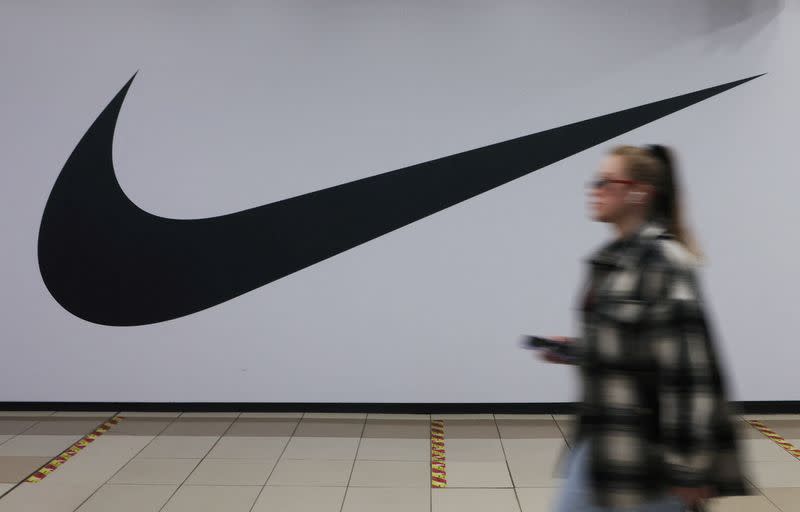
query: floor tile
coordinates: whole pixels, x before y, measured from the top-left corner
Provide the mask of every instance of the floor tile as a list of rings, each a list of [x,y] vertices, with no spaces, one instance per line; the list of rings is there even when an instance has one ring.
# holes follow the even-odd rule
[[[364,429],[363,434],[363,438],[382,438],[405,439],[425,439],[430,440],[431,430],[430,422],[426,421],[410,420],[368,420]]]
[[[521,512],[513,489],[446,489],[432,489],[432,512]]]
[[[562,481],[558,476],[555,463],[550,464],[539,461],[519,458],[507,460],[511,475],[515,487],[557,487],[561,485]]]
[[[302,419],[304,413],[287,412],[252,412],[248,413],[242,413],[239,418],[242,419]]]
[[[289,440],[289,437],[226,437],[221,438],[207,456],[208,458],[231,459],[278,459],[282,454]]]
[[[469,420],[445,421],[444,428],[446,439],[498,439],[499,435],[496,423],[493,418],[492,420]]]
[[[118,411],[103,411],[99,412],[89,411],[60,411],[55,413],[50,417],[57,418],[81,418],[85,419],[87,418],[96,419],[102,422],[116,415]]]
[[[379,420],[402,421],[420,421],[429,422],[431,418],[430,414],[367,414],[367,422]]]
[[[495,461],[504,461],[505,457],[501,443],[499,439],[450,439],[445,432],[445,447],[447,460],[462,461],[488,462]]]
[[[0,456],[0,483],[7,484],[14,484],[19,483],[35,471],[51,460],[51,457],[12,456]]]
[[[495,414],[494,416],[496,421],[509,420],[550,420],[555,421],[552,415],[548,414]]]
[[[203,458],[220,438],[215,436],[160,436],[155,438],[139,453],[138,457],[143,458]]]
[[[235,419],[239,417],[241,413],[239,412],[185,412],[181,414],[180,418],[196,418],[208,420],[219,419],[219,418],[226,419]]]
[[[431,484],[430,477],[430,462],[402,461],[366,461],[358,460],[355,464],[350,482],[350,487],[381,487],[385,488],[412,487],[429,488]]]
[[[767,462],[774,461],[776,462],[797,460],[787,451],[769,439],[766,438],[762,439],[743,439],[739,441],[742,453],[742,459],[747,462]]]
[[[163,512],[249,512],[261,489],[255,486],[182,486],[163,508]]]
[[[167,427],[161,434],[163,436],[221,436],[233,423],[233,419],[223,420],[207,420],[195,418],[178,418]]]
[[[355,459],[359,443],[359,438],[351,438],[337,437],[333,438],[323,437],[292,437],[289,442],[283,455],[284,459],[329,460],[347,460],[351,461]]]
[[[749,468],[749,472],[753,482],[758,488],[785,487],[800,487],[800,461],[795,460],[783,462],[758,462],[750,464]]]
[[[800,512],[800,488],[763,488],[759,490],[774,504],[783,512]]]
[[[285,487],[267,486],[263,491],[251,512],[340,512],[346,488],[342,487]]]
[[[385,460],[408,461],[429,461],[431,456],[431,444],[429,439],[385,439],[363,438],[358,449],[357,458],[360,460]]]
[[[19,435],[0,445],[0,456],[24,456],[53,457],[64,451],[81,438],[80,436],[70,435],[63,436],[49,435]]]
[[[20,419],[0,418],[0,435],[14,435],[21,434],[35,425],[37,421],[30,419]]]
[[[0,444],[2,444],[15,436],[13,435],[0,435]]]
[[[307,460],[294,460],[282,459],[278,463],[268,481],[267,485],[289,486],[329,486],[342,487],[347,486],[353,465],[353,461]]]
[[[0,420],[8,417],[31,418],[41,418],[48,417],[54,414],[54,411],[0,411]]]
[[[507,439],[529,439],[546,438],[561,439],[564,437],[561,430],[553,419],[537,420],[516,420],[498,420],[497,424],[501,437]]]
[[[542,464],[552,465],[559,460],[559,457],[566,453],[567,445],[563,439],[503,439],[502,442],[507,460],[516,460],[533,461]]]
[[[25,435],[76,435],[81,437],[92,432],[105,421],[98,419],[85,419],[57,418],[46,418],[39,421],[29,429],[25,431]]]
[[[124,419],[119,423],[110,429],[105,435],[109,436],[126,435],[131,435],[154,436],[160,434],[169,426],[172,421],[171,419],[143,418],[128,418]]]
[[[199,459],[133,459],[108,482],[114,484],[167,484],[180,485],[189,475],[199,463]]]
[[[765,422],[769,421],[780,420],[800,420],[800,414],[776,414],[772,415],[766,414],[746,414],[741,416],[741,418],[747,420],[757,420]]]
[[[109,484],[102,487],[75,512],[159,512],[162,507],[177,489],[176,485],[113,485]]]
[[[159,412],[137,411],[123,411],[119,413],[119,417],[120,416],[127,419],[129,418],[160,419],[173,419],[177,418],[182,414],[179,412]]]
[[[767,439],[761,432],[751,425],[743,421],[736,421],[735,424],[737,428],[737,436],[741,439]]]
[[[363,488],[349,487],[347,491],[342,512],[429,512],[431,505],[430,488]]]
[[[206,459],[201,462],[186,481],[184,485],[254,485],[261,486],[265,485],[268,478],[278,459],[260,461],[217,459]]]
[[[512,482],[507,464],[506,462],[478,462],[448,461],[446,466],[447,472],[447,486],[454,488],[512,488]]]
[[[118,472],[130,460],[122,457],[87,457],[82,452],[70,459],[47,476],[47,482],[58,483],[68,485],[75,485],[92,484],[98,487],[102,485]]]
[[[338,420],[342,419],[353,420],[362,420],[366,419],[367,415],[366,413],[307,413],[304,415],[304,419],[329,419]]]
[[[558,427],[562,434],[566,436],[572,435],[576,430],[577,424],[576,420],[572,418],[566,419],[557,419],[555,420]]]
[[[239,437],[255,436],[260,437],[272,436],[275,437],[289,437],[295,432],[299,420],[295,419],[268,418],[260,419],[242,419],[240,418],[232,425],[225,434],[227,438],[232,436]]]
[[[331,437],[360,438],[364,429],[365,420],[341,419],[308,419],[308,414],[300,422],[294,435],[300,437]]]
[[[521,506],[522,512],[544,512],[553,510],[554,503],[559,490],[556,488],[518,488],[516,491],[519,502]]]
[[[0,497],[2,496],[12,489],[16,484],[12,483],[0,483]]]
[[[782,512],[766,498],[762,496],[742,496],[740,497],[728,497],[709,500],[708,512]]]
[[[153,436],[128,436],[124,435],[116,436],[111,436],[105,435],[98,438],[80,452],[82,457],[101,456],[108,457],[115,456],[129,459],[134,457],[153,440]]]
[[[23,483],[0,499],[0,512],[72,512],[95,491],[97,487],[93,485],[67,485],[44,481],[37,483]]]
[[[457,420],[462,421],[473,420],[477,420],[494,421],[494,414],[431,414],[432,420]]]

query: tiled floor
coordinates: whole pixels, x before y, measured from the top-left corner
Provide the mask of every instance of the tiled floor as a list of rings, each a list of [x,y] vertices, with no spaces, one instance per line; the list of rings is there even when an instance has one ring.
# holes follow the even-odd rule
[[[114,411],[101,413],[26,413],[0,412],[0,496],[0,512],[205,512],[295,512],[416,512],[479,511],[548,512],[561,483],[554,472],[573,420],[568,416],[532,415],[400,415],[260,413],[234,414],[120,413],[125,419],[38,483],[20,483],[32,472],[113,415]],[[711,510],[715,512],[800,512],[800,462],[742,420],[740,433],[749,475],[761,494],[754,496],[713,500]],[[448,487],[443,489],[430,489],[430,420],[444,419]],[[754,416],[800,448],[800,415]]]

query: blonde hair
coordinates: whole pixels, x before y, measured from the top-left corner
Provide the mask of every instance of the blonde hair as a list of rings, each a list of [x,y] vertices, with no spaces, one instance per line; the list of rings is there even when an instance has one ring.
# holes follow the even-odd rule
[[[668,232],[672,235],[696,257],[701,258],[702,254],[696,241],[690,232],[685,222],[680,196],[680,190],[677,180],[672,151],[664,146],[656,145],[641,147],[624,145],[613,148],[610,152],[611,155],[623,157],[625,164],[625,168],[629,178],[636,181],[648,184],[654,187],[655,193],[650,204],[649,219],[663,223]]]

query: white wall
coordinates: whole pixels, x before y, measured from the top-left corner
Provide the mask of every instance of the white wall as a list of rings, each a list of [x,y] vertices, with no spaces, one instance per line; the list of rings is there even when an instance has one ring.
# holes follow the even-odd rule
[[[680,154],[691,219],[710,260],[704,276],[736,400],[796,400],[797,318],[800,242],[796,147],[800,78],[798,62],[800,3],[763,0],[608,1],[502,2],[318,2],[4,2],[0,8],[0,200],[2,220],[0,401],[505,402],[557,402],[575,399],[572,372],[540,363],[516,346],[519,333],[570,334],[575,330],[573,304],[583,269],[580,260],[609,234],[585,218],[584,186],[610,144],[659,142],[675,146]],[[140,70],[124,104],[113,147],[118,179],[128,196],[145,210],[167,217],[190,218],[220,215],[549,128],[765,72],[761,78],[213,308],[176,320],[140,327],[102,327],[70,315],[48,294],[37,267],[36,242],[45,201],[66,159],[101,109],[135,71]]]

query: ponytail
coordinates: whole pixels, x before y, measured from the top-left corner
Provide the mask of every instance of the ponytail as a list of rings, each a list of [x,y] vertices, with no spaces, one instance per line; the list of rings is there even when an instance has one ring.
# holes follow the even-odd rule
[[[654,145],[642,147],[628,146],[620,146],[613,149],[610,154],[625,157],[628,174],[632,179],[652,185],[655,189],[650,210],[650,220],[662,223],[669,233],[699,259],[703,256],[685,224],[680,194],[680,189],[675,168],[673,153],[670,149],[662,145]]]
[[[660,185],[653,199],[651,210],[651,218],[660,221],[665,225],[667,232],[671,234],[691,252],[696,256],[700,257],[701,253],[694,239],[691,235],[685,223],[680,194],[680,189],[675,168],[673,152],[663,145],[653,144],[646,147],[650,154],[661,163],[662,171],[662,177]]]

